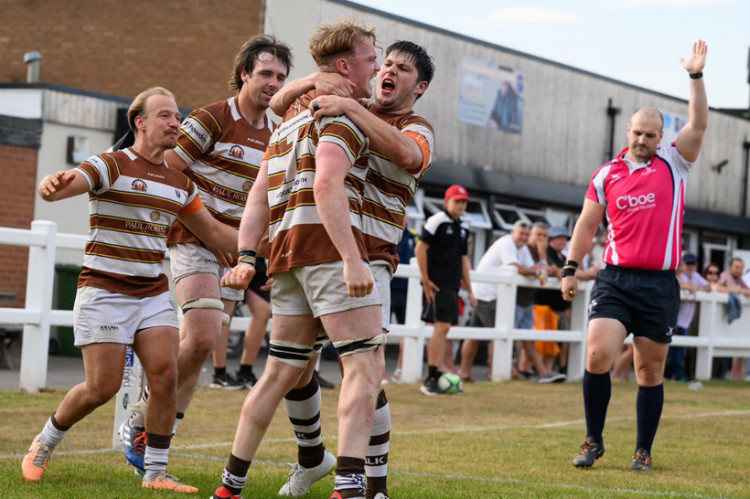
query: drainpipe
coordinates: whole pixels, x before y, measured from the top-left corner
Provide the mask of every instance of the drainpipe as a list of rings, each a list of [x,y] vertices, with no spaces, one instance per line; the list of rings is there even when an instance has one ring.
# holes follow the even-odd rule
[[[746,138],[743,142],[744,156],[744,167],[742,185],[742,200],[741,209],[742,217],[746,217],[747,215],[748,182],[748,175],[750,171],[750,142]]]
[[[37,51],[32,51],[24,54],[24,63],[27,64],[27,83],[39,83],[40,65],[42,58],[41,54]]]
[[[616,116],[620,113],[621,109],[616,107],[613,107],[611,98],[608,99],[607,115],[609,119],[609,140],[608,149],[605,161],[608,161],[614,157],[614,146],[615,124],[615,120]]]

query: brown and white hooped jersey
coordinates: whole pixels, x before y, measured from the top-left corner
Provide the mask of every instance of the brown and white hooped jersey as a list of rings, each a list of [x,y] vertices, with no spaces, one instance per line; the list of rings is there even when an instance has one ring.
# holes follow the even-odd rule
[[[118,293],[140,297],[155,296],[168,290],[168,281],[162,270],[168,230],[178,216],[197,212],[203,207],[194,184],[185,175],[163,163],[159,165],[151,163],[130,148],[91,157],[75,169],[88,180],[89,192],[90,229],[86,246],[82,272],[77,286],[90,286]]]
[[[262,129],[253,128],[240,114],[236,97],[232,97],[224,101],[217,102],[193,111],[183,122],[175,151],[188,166],[184,173],[196,184],[204,205],[217,220],[238,229],[248,193],[256,178],[269,140],[273,131],[273,123],[266,117],[267,126]],[[169,234],[169,244],[184,243],[201,243],[196,236],[178,222],[173,227]]]
[[[423,154],[423,161],[420,166],[410,170],[400,168],[384,156],[378,144],[371,141],[370,150],[369,169],[365,186],[363,209],[362,227],[370,261],[381,260],[388,262],[394,270],[398,263],[397,246],[401,239],[406,221],[406,210],[415,193],[420,181],[427,170],[431,166],[434,147],[434,133],[430,124],[423,118],[413,114],[397,115],[378,115],[370,105],[370,111],[417,142]]]
[[[314,91],[303,96],[292,105],[272,137],[268,148],[268,198],[271,211],[269,232],[270,246],[269,273],[283,272],[293,268],[337,261],[341,258],[320,219],[313,193],[316,169],[314,156],[319,143],[328,142],[338,145],[345,151],[352,166],[344,183],[349,202],[349,216],[352,229],[363,259],[368,260],[361,229],[361,213],[364,188],[368,167],[368,139],[347,116],[326,117],[316,122],[307,109],[309,101],[317,95]]]

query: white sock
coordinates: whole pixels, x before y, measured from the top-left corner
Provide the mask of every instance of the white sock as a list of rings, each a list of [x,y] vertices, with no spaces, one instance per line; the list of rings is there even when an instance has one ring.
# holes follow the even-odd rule
[[[47,421],[41,433],[40,438],[41,441],[52,449],[56,447],[63,439],[67,433],[68,430],[63,431],[58,429],[54,426],[50,417]]]

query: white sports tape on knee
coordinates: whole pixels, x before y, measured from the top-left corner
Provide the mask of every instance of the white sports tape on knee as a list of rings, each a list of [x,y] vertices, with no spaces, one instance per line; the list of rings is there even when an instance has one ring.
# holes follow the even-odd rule
[[[183,315],[188,311],[192,309],[211,309],[223,311],[225,306],[221,300],[209,298],[196,298],[188,301],[181,305],[181,308]],[[223,312],[222,317],[222,325],[228,325],[230,321],[229,315]]]
[[[361,353],[377,349],[378,347],[386,342],[386,335],[381,334],[369,339],[364,339],[346,340],[332,343],[338,352],[340,357]]]
[[[269,346],[269,356],[282,363],[303,369],[306,367],[314,351],[312,346],[299,344],[278,340],[271,340]]]
[[[315,340],[314,347],[314,352],[317,353],[321,352],[325,344],[328,339],[328,337],[325,331],[321,329],[318,333],[318,335]]]

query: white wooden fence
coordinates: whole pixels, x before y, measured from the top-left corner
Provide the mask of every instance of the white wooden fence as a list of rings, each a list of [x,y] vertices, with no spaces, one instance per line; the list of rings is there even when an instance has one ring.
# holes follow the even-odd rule
[[[51,306],[55,271],[55,257],[57,249],[84,249],[85,236],[58,233],[55,222],[38,220],[32,223],[31,230],[0,228],[0,245],[29,246],[29,260],[25,309],[0,308],[0,325],[23,325],[23,336],[19,388],[33,393],[46,386],[49,336],[51,326],[72,326],[72,311],[53,310]],[[583,375],[585,348],[585,332],[590,283],[582,283],[581,291],[572,308],[570,331],[522,330],[513,328],[515,296],[518,286],[539,287],[535,279],[518,276],[512,266],[491,274],[471,272],[474,282],[486,282],[498,285],[498,303],[494,328],[453,327],[449,334],[448,339],[463,339],[468,338],[492,341],[494,346],[491,380],[498,381],[509,379],[511,374],[513,341],[520,340],[569,342],[568,380],[579,381]],[[750,304],[742,297],[743,312],[740,318],[728,325],[726,318],[727,294],[699,292],[694,295],[683,291],[683,299],[694,299],[702,304],[697,336],[673,337],[673,345],[697,348],[696,379],[710,379],[713,357],[739,356],[750,357]],[[418,269],[413,265],[401,265],[395,276],[409,278],[406,325],[393,325],[391,335],[405,338],[402,379],[407,382],[417,382],[422,378],[424,346],[433,330],[420,321],[421,301],[421,289]],[[234,331],[245,331],[249,318],[235,317],[230,328]],[[555,290],[559,282],[551,278],[545,286]]]

